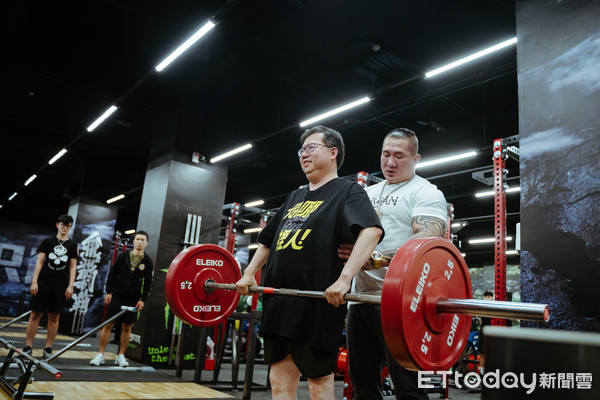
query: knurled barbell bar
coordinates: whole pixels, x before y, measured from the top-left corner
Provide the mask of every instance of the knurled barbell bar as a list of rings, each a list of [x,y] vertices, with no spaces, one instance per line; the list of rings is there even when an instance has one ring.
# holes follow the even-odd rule
[[[399,363],[408,369],[443,370],[450,368],[460,357],[469,335],[472,315],[501,318],[549,321],[549,306],[542,304],[473,300],[468,268],[458,249],[449,241],[439,238],[420,238],[409,241],[398,251],[390,263],[384,282],[382,295],[346,294],[343,299],[381,305],[381,317],[386,343]],[[237,307],[240,296],[232,282],[237,282],[241,277],[239,266],[231,254],[221,247],[210,244],[191,246],[180,253],[171,264],[165,282],[165,293],[171,310],[182,320],[196,326],[213,326],[227,319]],[[269,287],[249,286],[250,293],[258,293],[326,299],[325,292]]]

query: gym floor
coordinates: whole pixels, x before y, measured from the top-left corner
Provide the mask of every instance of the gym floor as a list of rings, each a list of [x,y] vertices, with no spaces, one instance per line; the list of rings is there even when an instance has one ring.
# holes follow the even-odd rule
[[[129,367],[123,368],[113,365],[117,344],[109,343],[106,354],[107,360],[105,365],[98,367],[90,366],[89,361],[97,353],[98,338],[91,337],[52,361],[51,365],[63,372],[62,380],[55,380],[50,376],[39,370],[34,373],[26,389],[27,392],[54,393],[55,400],[90,399],[216,399],[242,398],[243,394],[244,365],[241,365],[238,377],[239,383],[234,391],[231,383],[231,371],[230,364],[224,364],[220,372],[218,385],[212,385],[213,371],[202,371],[202,384],[193,383],[194,370],[185,370],[181,378],[175,376],[175,370],[156,370],[131,360]],[[257,364],[254,371],[253,388],[251,398],[256,400],[271,399],[271,393],[266,386],[267,382],[267,365]],[[0,332],[0,336],[20,349],[25,345],[26,321],[15,323]],[[450,386],[449,397],[455,400],[477,399],[481,397],[479,392],[470,393]],[[45,340],[45,330],[40,328],[34,343],[33,357],[41,358]],[[55,352],[72,342],[75,338],[58,334],[54,346]],[[304,379],[299,383],[298,400],[309,399],[308,383]],[[335,382],[335,399],[342,399],[344,382],[340,379]],[[16,364],[12,363],[6,374],[7,378],[15,378],[20,374]],[[0,352],[0,362],[3,362],[9,350],[2,348]],[[0,390],[0,399],[11,399],[10,395],[4,390]],[[445,398],[438,393],[430,393],[430,399]],[[10,319],[0,318],[0,324]],[[395,399],[392,395],[385,399]]]
[[[464,390],[455,388],[451,386],[449,389],[449,398],[455,400],[473,400],[482,398],[479,390],[469,392]],[[256,365],[254,375],[254,384],[262,386],[266,385],[267,371],[266,365]],[[310,400],[308,384],[305,380],[300,380],[299,387],[297,393],[298,400]],[[264,400],[271,399],[271,392],[267,390],[262,390],[253,390],[251,396],[252,400]],[[344,381],[335,379],[335,399],[343,399]],[[241,399],[243,387],[236,391],[228,390],[221,390],[222,392],[237,398]],[[202,377],[207,381],[206,385],[210,388],[211,384],[207,382],[212,378],[212,371],[204,371]],[[223,381],[230,380],[231,372],[223,369],[220,377]],[[446,398],[438,392],[433,393],[429,393],[430,400]],[[183,378],[189,380],[193,380],[193,371],[184,371]],[[384,397],[385,400],[395,400],[394,395]],[[243,377],[244,370],[242,365],[240,372],[240,377]]]

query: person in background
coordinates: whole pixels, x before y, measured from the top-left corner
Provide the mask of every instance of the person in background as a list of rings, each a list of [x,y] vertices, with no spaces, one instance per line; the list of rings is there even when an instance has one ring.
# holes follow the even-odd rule
[[[148,233],[140,230],[135,233],[133,242],[134,250],[119,253],[109,273],[106,284],[105,302],[108,306],[106,318],[110,318],[122,310],[120,306],[135,307],[136,311],[141,311],[148,299],[152,282],[154,265],[152,259],[143,251],[148,245]],[[121,321],[121,336],[119,350],[114,362],[121,367],[127,367],[129,364],[124,355],[130,340],[132,326],[136,319],[138,313],[126,312],[119,319],[104,326],[101,330],[99,344],[99,352],[89,363],[98,366],[104,364],[106,359],[104,353],[110,337],[112,329],[117,321]]]
[[[33,343],[38,330],[40,320],[46,310],[48,315],[46,342],[43,352],[43,358],[49,358],[52,353],[52,347],[58,330],[60,315],[66,300],[73,296],[78,257],[77,244],[67,236],[73,224],[73,217],[63,214],[58,217],[56,222],[57,234],[43,240],[37,249],[38,254],[30,289],[31,297],[30,304],[31,312],[26,331],[26,345],[22,352],[32,355]]]

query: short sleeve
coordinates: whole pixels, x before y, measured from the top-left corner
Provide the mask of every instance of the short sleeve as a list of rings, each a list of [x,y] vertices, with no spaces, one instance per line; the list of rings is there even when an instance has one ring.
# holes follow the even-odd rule
[[[69,249],[68,254],[69,258],[73,258],[78,259],[78,247],[76,242],[72,240],[71,241],[71,245]]]
[[[350,188],[344,207],[343,215],[344,231],[349,233],[351,237],[342,237],[345,241],[349,240],[354,244],[361,230],[370,227],[378,227],[382,230],[382,234],[379,240],[380,242],[384,237],[383,228],[377,215],[365,190],[357,184],[353,183]]]
[[[49,250],[50,245],[48,237],[41,242],[36,251],[39,253],[49,254],[50,252],[50,248]]]
[[[277,228],[281,220],[284,209],[282,205],[273,217],[268,221],[266,226],[262,230],[259,235],[257,239],[258,243],[262,244],[270,249],[275,236]]]
[[[412,212],[412,217],[421,216],[425,216],[436,217],[446,221],[448,216],[448,206],[443,194],[436,186],[432,185],[422,188],[417,192],[414,201],[414,206]]]

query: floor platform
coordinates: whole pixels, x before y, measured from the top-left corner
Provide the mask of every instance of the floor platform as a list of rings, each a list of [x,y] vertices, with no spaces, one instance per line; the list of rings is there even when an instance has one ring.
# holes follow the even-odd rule
[[[117,345],[109,343],[106,354],[106,364],[98,367],[89,365],[89,361],[98,353],[98,337],[90,337],[52,361],[51,365],[63,372],[63,379],[55,380],[49,375],[41,371],[36,371],[26,390],[30,392],[53,393],[56,400],[90,399],[150,399],[154,400],[201,399],[241,399],[243,394],[244,364],[240,365],[237,389],[223,388],[232,385],[212,384],[213,371],[202,371],[202,384],[194,384],[194,370],[184,370],[181,378],[176,376],[174,369],[155,369],[128,359],[130,366],[124,369],[113,364]],[[10,341],[18,348],[24,347],[26,322],[17,322],[0,332],[0,337]],[[267,387],[267,366],[263,364],[255,364],[253,383],[258,386]],[[479,392],[468,392],[450,387],[450,398],[457,400],[473,400],[482,398]],[[33,354],[36,358],[41,358],[45,340],[45,330],[40,329],[36,337]],[[57,351],[77,338],[58,334],[53,350]],[[271,391],[263,389],[252,390],[251,400],[264,400],[272,398]],[[298,400],[309,400],[308,383],[303,379],[299,384],[298,393]],[[220,382],[231,382],[231,364],[224,364],[219,375]],[[344,381],[335,381],[335,399],[342,399]],[[6,375],[10,377],[19,375],[19,371],[14,364]],[[5,349],[0,349],[0,366],[9,352]],[[12,398],[4,391],[0,389],[0,400]],[[439,393],[431,393],[430,400],[442,398]],[[0,325],[10,319],[0,317]],[[384,400],[393,400],[395,396],[386,396]]]

